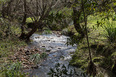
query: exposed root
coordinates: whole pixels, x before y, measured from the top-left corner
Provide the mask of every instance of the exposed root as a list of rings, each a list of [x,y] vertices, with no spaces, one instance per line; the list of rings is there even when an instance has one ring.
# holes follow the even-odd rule
[[[89,74],[91,75],[89,76],[93,75],[93,77],[97,74],[96,67],[95,65],[91,60],[88,65],[87,72]]]

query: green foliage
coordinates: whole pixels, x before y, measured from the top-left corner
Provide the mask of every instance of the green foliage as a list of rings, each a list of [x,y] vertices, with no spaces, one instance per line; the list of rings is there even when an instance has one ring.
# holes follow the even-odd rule
[[[116,48],[116,44],[115,46],[116,38],[116,25],[115,27],[116,21],[112,21],[112,15],[114,15],[113,13],[110,17],[107,13],[105,16],[102,14],[103,16],[96,14],[94,15],[92,15],[88,16],[88,26],[87,26],[90,31],[89,33],[89,37],[90,45],[92,53],[92,60],[98,67],[97,69],[99,74],[96,77],[102,76],[103,77],[104,73],[104,72],[100,70],[100,68],[105,69],[106,72],[107,70],[111,72],[112,66],[116,57],[116,52],[115,54]],[[86,71],[87,66],[89,58],[88,57],[88,52],[85,39],[83,39],[81,43],[78,44],[78,50],[76,50],[76,51],[72,57],[72,61],[71,59],[70,64],[78,67],[81,68]],[[101,72],[102,75],[100,75]],[[83,24],[82,22],[81,24]]]
[[[61,33],[64,35],[68,35],[68,29],[66,28],[64,29],[63,29]]]
[[[19,47],[26,46],[26,43],[23,41],[18,40],[18,38],[14,37],[9,37],[13,39],[5,38],[6,39],[1,38],[0,43],[0,68],[4,68],[0,71],[2,71],[2,74],[0,74],[0,77],[26,77],[22,75],[24,74],[20,71],[20,63],[12,63],[14,64],[11,63],[8,65],[7,62],[8,64],[10,60],[7,58],[11,58],[8,56],[12,56],[10,55],[15,54],[13,53],[17,51]],[[6,63],[7,65],[3,65]]]
[[[47,58],[47,54],[45,52],[40,54],[40,58],[43,59]]]
[[[19,24],[16,20],[10,21],[8,19],[0,18],[0,67],[1,71],[0,72],[2,72],[0,75],[0,77],[25,77],[25,73],[24,75],[21,69],[22,69],[21,63],[17,62],[18,63],[10,63],[9,56],[11,56],[15,52],[17,51],[19,47],[26,46],[27,44],[25,42],[18,39],[18,34],[19,36],[21,32]]]
[[[75,76],[84,77],[88,77],[87,74],[86,74],[83,72],[76,71],[76,69],[72,69],[65,66],[66,65],[62,65],[58,63],[55,65],[55,68],[50,68],[50,70],[48,74],[50,77],[74,77],[72,76],[77,77]]]
[[[114,15],[112,19],[114,21],[116,21],[116,15]]]
[[[44,28],[43,34],[52,34],[52,31],[48,28]]]
[[[111,55],[111,57],[115,59],[116,57],[116,52],[113,52]]]
[[[51,12],[48,17],[47,17],[45,21],[48,27],[52,30],[61,30],[67,27],[72,20],[70,16],[71,16],[71,14],[72,10],[68,8],[63,8],[63,9],[57,12],[55,11],[51,11]]]
[[[71,37],[67,39],[67,43],[65,44],[70,45],[74,46],[72,45],[76,44],[76,45],[80,43],[83,39],[80,39],[79,36],[75,35],[71,33],[73,35],[69,36]]]
[[[9,0],[0,0],[0,4],[3,4],[1,3],[5,2]]]
[[[47,58],[47,54],[45,52],[40,54],[38,53],[31,55],[29,61],[32,62],[37,65],[41,60]]]
[[[85,56],[84,55],[86,54],[83,55],[83,53],[82,55],[83,51],[79,51],[78,49],[72,57],[72,61],[71,59],[70,64],[80,68],[81,66],[82,70],[84,68],[86,68],[88,60],[87,62],[87,56]],[[81,56],[84,56],[85,57],[82,58]],[[85,52],[84,52],[84,53],[85,53]]]
[[[75,29],[74,25],[71,25],[66,28],[62,30],[62,34],[69,36],[70,38],[67,39],[67,43],[65,44],[70,45],[74,46],[72,45],[77,44],[81,42],[83,40],[79,38],[81,36],[79,34]]]
[[[2,41],[0,41],[0,57],[6,57],[9,51],[14,51],[20,44],[18,39],[17,42],[14,42],[14,37],[15,39],[14,35],[19,35],[21,32],[19,25],[14,24],[10,21],[0,18],[0,38],[7,38],[7,42],[6,39],[3,44]],[[71,9],[67,8],[63,8],[61,11],[57,12],[52,11],[49,15],[50,16],[46,16],[45,20],[41,21],[44,23],[45,22],[50,29],[48,29],[44,29],[44,34],[48,34],[51,33],[50,28],[51,29],[54,30],[62,30],[62,29],[67,27],[70,23],[71,20],[72,22],[72,18],[71,15],[73,11],[72,12],[72,8]],[[99,0],[85,0],[77,1],[80,3],[76,3],[76,0],[73,6],[72,7],[78,7],[83,6],[78,10],[82,11],[83,7],[86,13],[86,17],[87,16],[94,13],[96,10],[97,12],[102,10],[107,9],[107,10],[109,14],[109,10],[108,9],[110,8],[108,2],[111,0],[106,0],[107,1],[103,2],[103,6],[102,3],[99,10],[98,6]],[[87,47],[85,45],[86,49],[84,50],[85,49],[80,50],[82,49],[77,50],[80,51],[74,55],[73,56],[72,60],[72,64],[74,64],[78,66],[82,66],[88,62],[88,55],[86,51]],[[112,42],[116,42],[116,27],[114,27],[115,24],[110,23],[106,21],[107,24],[106,24],[104,28],[107,34],[106,35],[107,39],[112,43]],[[51,72],[48,74],[54,77],[55,76],[69,75],[70,76],[74,75],[75,73],[71,71],[75,71],[73,70],[71,70],[69,74],[68,71],[68,69],[63,65],[64,66],[60,66],[59,63],[56,67],[56,69],[51,69]],[[13,64],[8,67],[7,67],[5,75],[8,77],[14,77],[18,75],[19,75],[20,65],[20,63],[15,63],[17,64]],[[83,40],[78,39],[77,35],[80,36],[80,35],[73,33],[75,32],[70,32],[74,29],[71,29],[71,31],[68,30],[67,34],[71,35],[71,38],[68,39],[67,45],[72,45],[77,44]],[[41,53],[43,54],[34,54],[31,56],[30,57],[30,61],[36,63],[34,64],[38,64],[39,63],[41,59],[43,59],[47,57],[47,54],[45,53]],[[96,55],[93,55],[94,58],[93,59],[94,62],[99,62],[100,59],[100,62],[102,58],[103,62],[102,65],[108,67],[108,65],[112,65],[112,60],[110,56],[109,55],[111,54],[108,54],[108,59],[104,58],[94,57]],[[81,26],[83,25],[83,21],[84,17],[83,18],[83,13],[81,13],[81,16],[79,20],[81,22]],[[27,18],[26,22],[33,22],[33,21],[30,17],[28,18]],[[98,27],[104,24],[102,22],[98,21],[97,24]],[[97,48],[97,52],[100,52],[104,49],[99,47]],[[8,0],[0,0],[0,4],[5,1],[10,1]],[[19,12],[17,8],[17,12],[15,13],[24,13],[19,10]],[[9,38],[7,37],[10,37],[13,41],[9,41]],[[108,14],[104,12],[105,17]],[[115,54],[115,53],[113,53],[112,55],[114,58]],[[103,64],[106,62],[106,61],[110,63]],[[15,70],[15,69],[19,71],[12,72]],[[113,19],[114,21],[115,19],[115,15]],[[102,54],[106,53],[108,52],[104,52]],[[98,55],[102,55],[99,53],[98,53]],[[84,6],[81,5],[84,3]],[[34,12],[31,13],[34,14]],[[95,52],[95,51],[96,50],[92,51]],[[13,5],[14,7],[14,2]],[[109,7],[104,7],[107,6]],[[108,16],[107,19],[109,18]],[[20,7],[19,9],[21,9]],[[14,14],[13,12],[12,14]],[[91,18],[90,20],[92,20]],[[94,34],[95,36],[95,33]]]
[[[1,73],[3,73],[5,77],[25,77],[27,75],[23,73],[22,73],[21,69],[22,69],[21,63],[17,62],[18,63],[13,63],[9,65],[6,65],[6,67],[3,67],[3,72]]]
[[[0,33],[1,37],[0,35],[1,38],[6,37],[4,38],[14,36],[16,35],[19,35],[21,32],[21,30],[18,22],[14,22],[14,23],[6,19],[0,18]]]
[[[40,58],[40,54],[36,53],[36,54],[31,55],[29,60],[35,64],[38,64],[39,63],[41,59]]]
[[[18,69],[22,66],[20,66],[21,64],[19,62],[15,63],[12,64],[12,63],[8,65],[7,62],[8,64],[9,62],[9,60],[8,59],[10,55],[14,54],[15,50],[16,52],[18,48],[26,45],[24,41],[17,40],[16,38],[12,40],[6,39],[0,41],[0,69],[3,68],[1,71],[3,71],[0,75],[0,77],[26,77],[21,75],[23,75],[23,73]],[[7,65],[3,65],[6,64],[7,64]]]
[[[100,64],[101,67],[106,68],[110,70],[112,69],[113,61],[111,57],[111,56],[106,57],[108,58],[103,58],[101,63]]]
[[[109,19],[106,23],[106,27],[105,25],[104,28],[107,33],[105,37],[107,37],[108,41],[111,43],[116,42],[116,28],[114,23],[109,21]]]
[[[21,41],[16,38],[11,40],[7,39],[3,39],[5,40],[2,39],[0,42],[0,56],[2,57],[6,57],[12,53],[12,52],[18,50],[16,49],[22,46],[26,46],[27,44],[23,41]]]
[[[94,57],[93,60],[92,58],[93,62],[98,62],[98,63],[102,61],[103,59],[103,57],[99,56],[101,57]]]
[[[104,45],[106,46],[104,51],[104,49],[102,49],[98,52],[101,52],[96,55],[96,47],[95,49],[91,48],[92,54],[92,60],[95,64],[96,65],[98,66],[97,69],[99,73],[96,77],[99,77],[101,73],[102,76],[104,74],[103,71],[100,70],[100,68],[107,70],[110,70],[111,71],[113,63],[115,63],[112,61],[114,61],[116,57],[115,53],[116,55],[115,51],[113,54],[112,52],[114,51],[116,50],[112,49],[115,47],[110,47],[111,45],[110,46]],[[85,71],[86,71],[88,64],[88,60],[89,60],[88,56],[88,52],[87,47],[84,43],[83,47],[82,44],[80,45],[78,45],[78,51],[77,49],[75,53],[72,57],[72,61],[71,59],[70,64],[75,66],[79,68],[81,68]],[[98,50],[100,46],[97,46]],[[111,53],[112,53],[112,57],[111,54]]]
[[[25,22],[30,23],[34,21],[33,18],[30,17],[25,20],[27,21]]]

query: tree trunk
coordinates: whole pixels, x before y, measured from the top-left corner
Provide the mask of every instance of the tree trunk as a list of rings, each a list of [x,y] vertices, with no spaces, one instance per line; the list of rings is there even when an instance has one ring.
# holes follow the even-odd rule
[[[21,26],[21,34],[19,38],[22,39],[26,38],[25,37],[24,26],[26,23],[27,14],[26,13],[26,0],[24,0],[24,13],[23,20]]]
[[[5,18],[5,11],[4,2],[2,5],[2,9],[1,13],[3,18]]]
[[[38,0],[36,0],[36,14],[38,17],[38,9],[39,7]]]
[[[87,42],[89,53],[89,57],[90,63],[89,61],[87,72],[91,75],[89,76],[93,75],[93,77],[95,77],[95,76],[97,73],[96,67],[92,60],[92,54],[91,53],[89,40],[87,26],[87,16],[85,10],[85,6],[84,8],[85,4],[84,6],[84,1],[82,0],[81,1],[82,6],[81,7],[83,12],[84,20],[85,29],[86,31],[85,30]]]
[[[30,37],[31,35],[32,37],[32,33],[33,34],[37,31],[38,27],[38,26],[42,26],[42,23],[40,22],[35,22],[33,26],[32,30],[25,35],[25,39],[28,41]]]
[[[25,39],[28,41],[30,37],[31,36],[33,36],[31,35],[37,31],[37,25],[35,26],[34,27],[30,32],[25,35]]]
[[[115,59],[115,63],[113,69],[112,67],[112,71],[116,76],[116,61]]]
[[[73,7],[73,18],[74,26],[76,30],[80,35],[80,39],[84,38],[85,35],[83,30],[80,25],[80,19],[79,19],[81,15],[82,12],[78,10],[78,12],[76,8],[77,7]]]
[[[8,3],[7,10],[7,16],[11,15],[11,4],[13,1],[14,0],[10,0]]]
[[[25,13],[22,24],[21,25],[21,34],[19,38],[22,39],[26,38],[25,37],[24,26],[26,22],[26,19],[27,15]]]

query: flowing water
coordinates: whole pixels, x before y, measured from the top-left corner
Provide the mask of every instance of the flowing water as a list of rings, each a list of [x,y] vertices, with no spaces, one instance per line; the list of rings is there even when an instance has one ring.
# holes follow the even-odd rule
[[[63,65],[68,66],[69,62],[69,61],[71,58],[72,53],[74,53],[77,47],[75,44],[74,46],[68,45],[68,46],[66,45],[67,39],[68,37],[69,39],[69,37],[62,35],[53,34],[41,35],[37,34],[33,34],[31,38],[33,41],[30,45],[30,47],[33,46],[35,46],[39,48],[48,53],[49,53],[47,59],[40,64],[39,63],[39,67],[37,69],[33,69],[31,70],[32,72],[30,73],[30,77],[50,77],[46,74],[48,73],[50,68],[54,68],[56,63],[65,64]]]

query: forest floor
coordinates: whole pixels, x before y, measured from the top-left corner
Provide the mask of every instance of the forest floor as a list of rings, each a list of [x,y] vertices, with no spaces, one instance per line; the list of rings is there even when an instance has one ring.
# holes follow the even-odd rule
[[[27,44],[23,41],[18,40],[18,39],[19,38],[15,37],[11,39],[11,37],[6,37],[8,38],[5,38],[1,40],[0,41],[0,70],[1,74],[0,72],[0,77],[5,77],[8,72],[8,70],[11,71],[10,68],[11,70],[10,65],[11,65],[15,63],[14,60],[11,60],[11,56],[14,57],[15,57],[14,54],[18,52],[17,51],[21,48],[26,46]],[[18,59],[17,62],[19,62]]]

